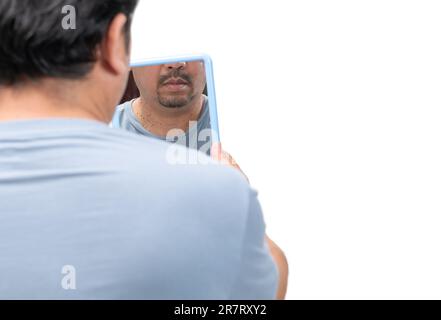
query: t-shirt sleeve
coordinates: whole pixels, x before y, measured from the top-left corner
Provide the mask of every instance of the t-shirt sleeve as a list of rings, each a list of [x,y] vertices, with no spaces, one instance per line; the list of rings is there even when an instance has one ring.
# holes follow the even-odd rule
[[[117,129],[121,128],[121,120],[124,110],[125,107],[127,103],[123,103],[125,104],[118,105],[115,110],[112,120],[109,125],[109,127],[113,128],[117,128]]]
[[[278,283],[278,271],[275,263],[270,253],[265,236],[265,224],[261,208],[257,198],[257,192],[251,189],[248,210],[248,214],[242,246],[240,266],[236,280],[233,285],[231,295],[231,299],[244,300],[263,300],[275,299]]]

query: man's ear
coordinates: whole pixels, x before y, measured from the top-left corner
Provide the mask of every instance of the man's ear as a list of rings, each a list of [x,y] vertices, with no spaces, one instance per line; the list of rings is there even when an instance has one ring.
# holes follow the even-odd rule
[[[122,13],[116,15],[110,24],[101,45],[99,54],[103,64],[109,71],[116,74],[127,73],[129,69],[129,54],[127,46],[126,29],[127,17]]]

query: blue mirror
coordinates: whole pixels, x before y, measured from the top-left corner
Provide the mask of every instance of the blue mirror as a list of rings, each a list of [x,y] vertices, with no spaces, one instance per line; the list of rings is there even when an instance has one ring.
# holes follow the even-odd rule
[[[212,143],[220,143],[217,109],[212,60],[206,55],[193,55],[150,59],[131,63],[131,69],[126,90],[120,104],[117,108],[112,123],[113,127],[127,130],[142,135],[181,144],[200,151],[209,154]]]

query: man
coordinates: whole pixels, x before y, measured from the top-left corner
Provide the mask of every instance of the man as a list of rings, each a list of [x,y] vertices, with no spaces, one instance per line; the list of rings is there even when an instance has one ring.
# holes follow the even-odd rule
[[[280,271],[286,266],[282,260],[269,254],[269,241],[265,241],[265,225],[255,193],[237,170],[215,163],[203,166],[189,165],[171,165],[163,160],[168,144],[107,127],[123,92],[128,73],[130,22],[137,0],[101,0],[91,1],[69,0],[2,0],[0,7],[0,299],[270,299],[276,297]],[[76,9],[76,28],[67,28],[64,19],[65,5]]]
[[[113,127],[121,128],[134,133],[177,143],[186,147],[196,149],[209,155],[211,146],[211,132],[210,117],[208,105],[208,98],[203,94],[206,84],[204,64],[198,61],[194,61],[133,68],[133,77],[140,94],[137,98],[128,101],[118,106],[112,122]]]

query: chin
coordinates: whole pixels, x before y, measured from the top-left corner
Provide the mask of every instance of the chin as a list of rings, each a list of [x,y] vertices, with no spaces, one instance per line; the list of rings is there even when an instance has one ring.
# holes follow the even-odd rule
[[[165,107],[168,108],[174,108],[179,109],[177,108],[182,108],[189,104],[190,100],[185,98],[178,98],[174,97],[176,98],[171,98],[159,99],[160,104]]]

